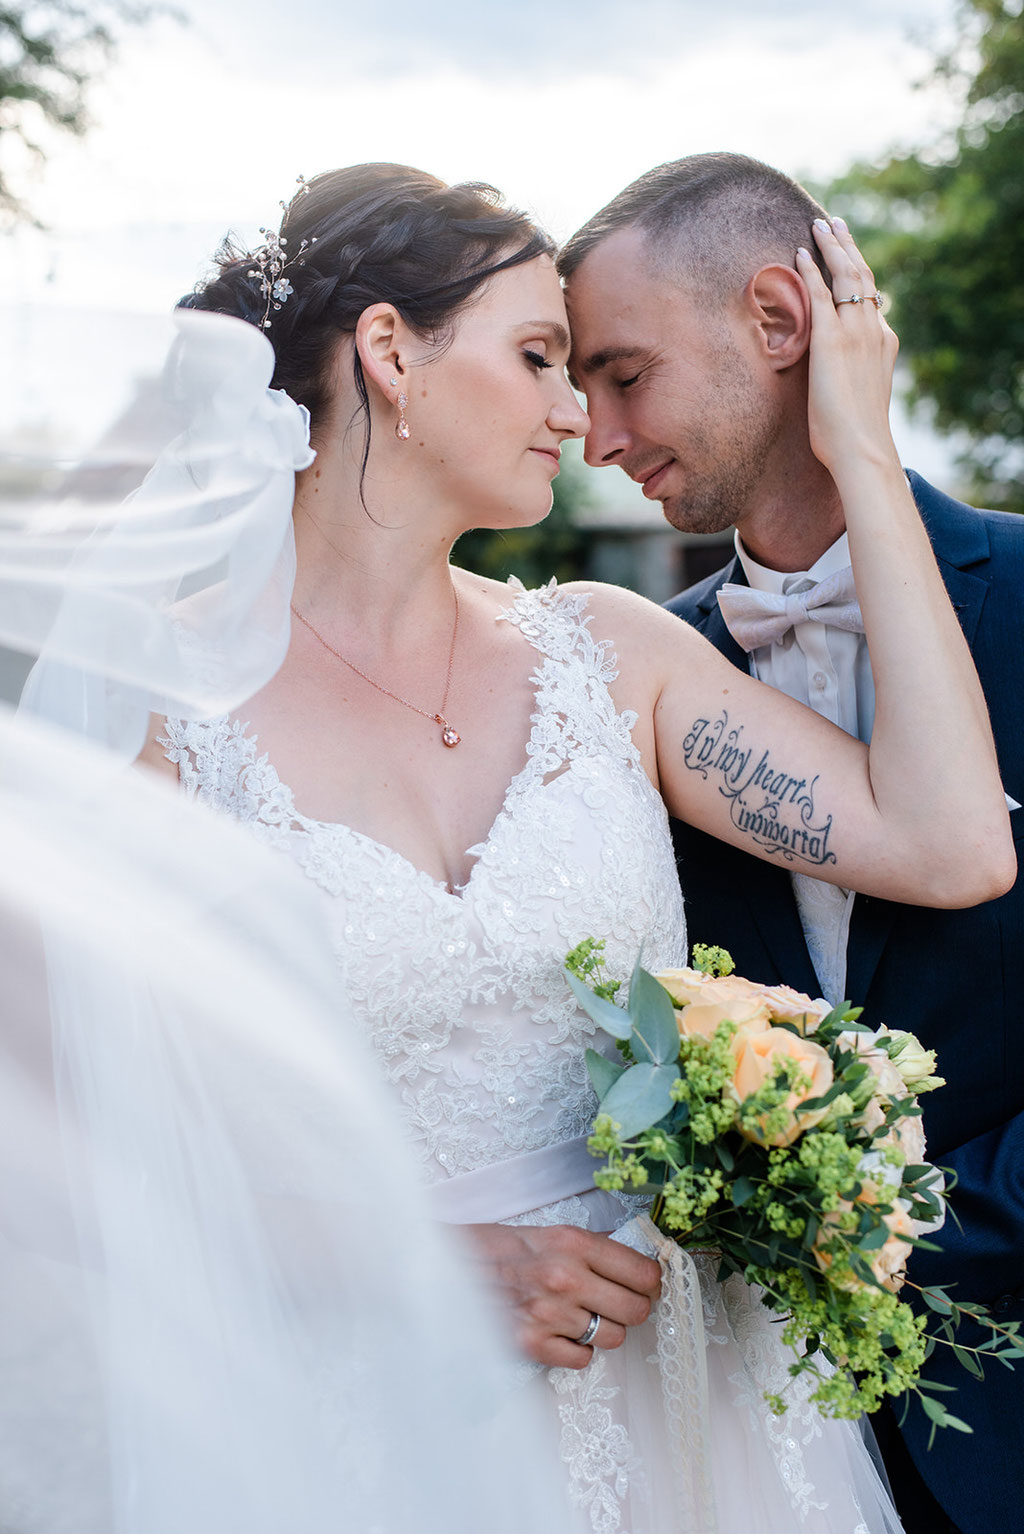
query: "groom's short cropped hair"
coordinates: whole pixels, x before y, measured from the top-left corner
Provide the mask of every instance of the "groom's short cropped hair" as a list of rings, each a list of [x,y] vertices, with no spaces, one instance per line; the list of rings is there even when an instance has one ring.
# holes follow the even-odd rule
[[[618,230],[634,227],[645,234],[654,269],[676,276],[698,295],[716,299],[745,285],[755,270],[772,263],[794,266],[797,248],[803,246],[818,256],[810,228],[814,219],[827,216],[817,201],[798,183],[763,162],[735,153],[715,152],[689,156],[654,168],[629,185],[571,236],[557,259],[559,273],[567,282],[594,248]]]

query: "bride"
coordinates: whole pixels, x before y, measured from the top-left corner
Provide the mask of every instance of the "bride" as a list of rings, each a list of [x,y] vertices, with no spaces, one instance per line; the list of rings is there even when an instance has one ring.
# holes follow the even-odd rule
[[[531,526],[547,514],[562,445],[589,425],[564,373],[571,343],[550,241],[485,187],[450,187],[407,167],[367,164],[305,182],[260,252],[223,252],[218,276],[183,304],[243,319],[266,333],[281,410],[308,411],[311,460],[295,477],[292,631],[283,665],[242,708],[214,718],[154,717],[142,759],[290,855],[320,892],[347,1000],[389,1081],[440,1219],[465,1227],[467,1245],[502,1297],[524,1359],[524,1384],[549,1412],[581,1526],[597,1534],[897,1530],[897,1520],[856,1427],[822,1419],[800,1398],[777,1420],[762,1399],[785,1378],[786,1355],[753,1292],[701,1269],[703,1348],[690,1379],[666,1372],[662,1266],[639,1225],[610,1240],[641,1206],[594,1190],[584,1139],[595,1107],[582,1059],[592,1031],[561,978],[564,953],[587,935],[607,937],[610,970],[626,975],[641,949],[651,969],[685,962],[685,929],[666,813],[764,857],[728,792],[728,752],[701,748],[713,735],[772,774],[780,821],[818,847],[813,871],[832,882],[890,899],[963,905],[997,896],[1013,878],[1005,809],[981,693],[888,434],[887,406],[896,341],[873,306],[836,307],[812,259],[796,257],[813,308],[812,434],[842,496],[879,693],[870,749],[729,666],[692,629],[630,592],[583,583],[524,592],[451,567],[451,546],[469,528]],[[828,268],[861,258],[846,233],[815,235]],[[956,816],[958,838],[935,838],[934,825]]]

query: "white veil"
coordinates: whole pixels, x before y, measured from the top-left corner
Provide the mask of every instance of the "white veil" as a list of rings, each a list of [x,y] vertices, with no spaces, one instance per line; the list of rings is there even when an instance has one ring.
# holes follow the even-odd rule
[[[210,316],[182,313],[152,415],[125,422],[76,464],[18,465],[5,481],[30,487],[0,504],[0,631],[6,642],[45,653],[27,691],[37,718],[0,713],[0,1494],[0,1523],[14,1534],[278,1534],[332,1529],[375,1534],[564,1531],[569,1518],[543,1433],[536,1434],[492,1318],[447,1236],[430,1223],[396,1118],[346,1011],[344,975],[330,949],[316,891],[290,864],[223,819],[125,763],[134,756],[152,708],[200,716],[235,706],[267,680],[285,651],[293,555],[289,522],[294,470],[309,458],[298,407],[267,392],[271,348],[250,326]],[[151,464],[163,452],[142,489],[120,510],[119,492]]]
[[[312,462],[307,413],[282,392],[269,389],[274,355],[267,339],[252,326],[223,316],[180,310],[174,313],[166,359],[138,381],[134,398],[79,461],[38,464],[20,480],[31,488],[5,508],[0,527],[0,642],[45,655],[23,694],[24,708],[135,758],[143,742],[149,713],[215,714],[250,697],[278,668],[287,649],[295,554],[291,520],[294,472]]]

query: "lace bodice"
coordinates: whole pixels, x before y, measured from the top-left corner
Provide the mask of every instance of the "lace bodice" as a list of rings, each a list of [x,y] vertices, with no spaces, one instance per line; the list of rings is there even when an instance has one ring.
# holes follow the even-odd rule
[[[313,821],[297,812],[293,797],[242,722],[225,717],[202,723],[168,722],[165,746],[189,791],[231,812],[263,839],[288,851],[323,891],[348,999],[367,1027],[430,1180],[471,1171],[584,1134],[596,1109],[584,1062],[584,1046],[610,1047],[574,1002],[561,972],[565,953],[587,935],[606,937],[610,971],[627,976],[642,946],[648,967],[682,964],[686,948],[683,914],[665,808],[645,772],[630,735],[636,714],[617,712],[607,686],[616,677],[614,657],[590,635],[585,596],[562,592],[554,584],[528,593],[516,582],[507,618],[538,652],[532,725],[524,766],[509,785],[501,809],[484,841],[469,850],[476,860],[465,886],[453,893],[395,851],[342,824]]]

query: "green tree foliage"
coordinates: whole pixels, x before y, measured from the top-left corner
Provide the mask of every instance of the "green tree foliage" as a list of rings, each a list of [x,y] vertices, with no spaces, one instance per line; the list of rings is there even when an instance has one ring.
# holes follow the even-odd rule
[[[4,149],[16,140],[40,160],[45,156],[45,138],[52,129],[81,135],[88,126],[86,104],[87,88],[111,56],[119,26],[142,21],[154,13],[150,7],[130,4],[125,0],[90,0],[86,5],[75,0],[29,0],[25,3],[5,4],[0,0],[0,219],[7,222],[29,214],[5,166]]]
[[[847,216],[864,240],[864,250],[892,302],[892,317],[911,371],[914,399],[930,402],[937,427],[965,431],[971,443],[961,462],[975,496],[1017,510],[1024,510],[1024,147],[1024,21],[1019,0],[960,0],[957,43],[936,65],[936,75],[962,94],[963,114],[952,143],[943,149],[896,155],[880,166],[859,165],[828,190],[829,207]]]
[[[458,540],[453,553],[453,563],[502,582],[511,574],[518,576],[528,588],[544,583],[554,575],[559,581],[579,580],[585,573],[588,542],[587,534],[576,526],[575,514],[587,504],[586,470],[566,455],[559,475],[554,484],[554,503],[549,517],[534,526],[495,531],[480,529],[467,532]]]

